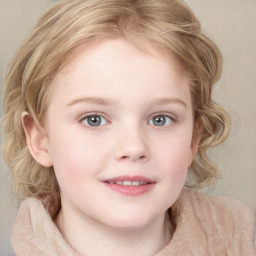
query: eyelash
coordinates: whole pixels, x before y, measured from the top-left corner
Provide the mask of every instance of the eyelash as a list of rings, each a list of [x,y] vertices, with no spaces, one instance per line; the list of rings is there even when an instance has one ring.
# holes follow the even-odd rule
[[[103,118],[107,121],[105,122],[108,123],[108,120],[103,114],[99,113],[92,113],[88,114],[85,114],[79,121],[85,125],[90,127],[94,127],[96,128],[106,124],[94,125],[96,126],[90,125],[88,124],[88,120],[86,125],[84,122],[85,120],[91,117],[98,117]],[[150,121],[157,117],[166,117],[170,119],[171,120],[171,124],[177,122],[176,118],[173,116],[169,114],[161,112],[160,112],[152,115],[147,122],[149,124]],[[152,126],[166,128],[167,128],[171,125],[166,126],[164,124],[163,126],[159,125],[160,126],[152,124]]]

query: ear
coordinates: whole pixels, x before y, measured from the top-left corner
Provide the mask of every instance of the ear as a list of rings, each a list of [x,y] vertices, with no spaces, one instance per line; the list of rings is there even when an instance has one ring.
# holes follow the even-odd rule
[[[194,127],[190,149],[191,150],[190,153],[189,166],[190,166],[195,157],[198,150],[198,148],[200,140],[202,129],[203,128],[201,123],[199,119],[198,118],[195,122]]]
[[[23,128],[25,132],[27,145],[31,154],[36,161],[40,164],[45,167],[51,167],[52,165],[51,157],[49,151],[48,143],[48,139],[44,130],[38,126],[31,116],[26,112],[22,112],[22,120]]]

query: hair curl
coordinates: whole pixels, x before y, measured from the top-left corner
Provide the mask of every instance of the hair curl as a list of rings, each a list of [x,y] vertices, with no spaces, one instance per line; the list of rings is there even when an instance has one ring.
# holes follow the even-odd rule
[[[4,157],[13,175],[13,189],[16,196],[20,199],[31,196],[43,198],[50,196],[59,201],[59,187],[53,169],[40,166],[32,157],[27,147],[25,134],[22,125],[21,115],[23,111],[27,111],[38,125],[43,125],[43,120],[47,109],[49,88],[52,80],[60,68],[67,63],[73,51],[79,46],[94,40],[109,38],[123,38],[142,49],[147,44],[155,45],[159,49],[163,49],[176,57],[184,71],[188,74],[190,80],[192,100],[194,105],[195,117],[202,124],[202,129],[197,156],[192,163],[186,185],[191,188],[199,188],[213,184],[220,175],[217,169],[208,158],[206,152],[208,148],[219,144],[227,138],[230,128],[229,118],[225,111],[211,99],[213,84],[219,79],[222,68],[222,58],[220,52],[214,43],[202,33],[199,22],[191,10],[186,4],[179,0],[66,0],[58,3],[46,12],[23,44],[18,50],[11,63],[5,81],[3,90],[4,110],[3,126],[4,130]]]

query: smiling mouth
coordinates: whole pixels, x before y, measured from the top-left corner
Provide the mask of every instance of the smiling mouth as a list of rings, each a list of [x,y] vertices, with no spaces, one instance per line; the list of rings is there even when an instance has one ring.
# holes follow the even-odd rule
[[[142,181],[131,181],[127,180],[121,181],[115,181],[111,180],[109,181],[105,181],[110,184],[114,184],[126,186],[137,186],[150,184],[150,182]]]
[[[125,175],[121,176],[115,177],[105,180],[105,182],[111,185],[115,185],[132,186],[139,186],[148,185],[154,183],[155,183],[155,181],[143,176],[132,176]]]
[[[154,187],[156,185],[156,181],[155,181],[143,176],[129,176],[125,175],[123,176],[115,177],[105,180],[104,179],[104,184],[109,188],[112,190],[127,196],[138,196],[146,193],[151,191]]]

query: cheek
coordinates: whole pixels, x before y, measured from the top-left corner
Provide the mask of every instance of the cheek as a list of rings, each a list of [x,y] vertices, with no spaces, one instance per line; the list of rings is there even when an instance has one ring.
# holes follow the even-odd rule
[[[191,140],[192,134],[191,136],[189,132],[187,133],[178,134],[173,134],[170,136],[163,138],[162,139],[162,144],[161,142],[160,144],[158,139],[158,143],[155,143],[154,152],[156,156],[156,161],[157,159],[161,162],[159,164],[165,168],[163,168],[167,173],[170,169],[171,170],[178,173],[183,170],[187,170],[190,164],[191,154]]]
[[[172,187],[178,186],[177,187],[183,186],[183,184],[186,178],[189,164],[186,160],[187,158],[182,147],[178,148],[177,147],[172,149],[166,150],[166,151],[162,156],[158,156],[161,161],[158,165],[162,167],[160,171],[163,176],[167,181],[171,183]]]
[[[59,184],[62,189],[69,186],[75,187],[84,186],[86,182],[90,179],[90,176],[97,175],[101,168],[102,157],[99,155],[103,150],[100,153],[98,147],[92,145],[95,145],[87,140],[88,143],[84,143],[85,140],[75,140],[73,137],[72,140],[65,140],[65,142],[62,140],[55,140],[51,152],[53,165]]]

